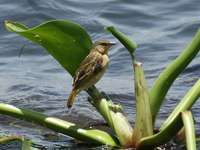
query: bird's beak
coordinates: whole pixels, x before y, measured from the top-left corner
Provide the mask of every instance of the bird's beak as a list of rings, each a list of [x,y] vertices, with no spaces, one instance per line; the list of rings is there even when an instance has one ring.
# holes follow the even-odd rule
[[[109,46],[112,46],[117,44],[114,42],[109,42]]]

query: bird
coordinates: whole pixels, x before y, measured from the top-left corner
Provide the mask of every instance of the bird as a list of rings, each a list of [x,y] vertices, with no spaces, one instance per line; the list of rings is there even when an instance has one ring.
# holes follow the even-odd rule
[[[109,64],[108,51],[111,46],[116,45],[116,43],[114,42],[110,42],[106,40],[99,40],[93,44],[90,50],[90,52],[83,61],[80,65],[75,74],[73,81],[72,87],[72,91],[68,99],[67,103],[67,107],[70,108],[71,108],[74,102],[76,95],[82,91],[87,89],[97,83],[101,78],[107,69]]]

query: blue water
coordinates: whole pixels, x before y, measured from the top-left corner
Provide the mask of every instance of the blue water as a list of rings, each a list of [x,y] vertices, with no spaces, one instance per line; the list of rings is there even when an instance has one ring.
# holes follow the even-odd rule
[[[170,0],[166,1],[156,1],[109,0],[83,1],[79,0],[73,1],[60,1],[48,0],[49,1],[20,0],[16,1],[10,0],[0,2],[0,88],[0,98],[1,102],[33,110],[79,124],[83,125],[89,121],[98,121],[103,122],[102,118],[96,111],[92,111],[90,105],[87,101],[87,95],[84,91],[78,95],[72,109],[68,110],[65,106],[68,97],[71,91],[72,78],[43,48],[31,42],[26,45],[20,59],[18,55],[26,39],[16,34],[8,32],[4,25],[4,19],[8,19],[12,21],[21,23],[31,28],[47,21],[61,19],[75,22],[85,28],[94,42],[102,38],[119,43],[109,51],[110,63],[108,70],[100,81],[96,85],[99,89],[104,91],[110,95],[115,103],[120,103],[124,108],[126,114],[131,123],[134,124],[135,116],[135,110],[133,76],[133,69],[130,55],[116,38],[103,29],[105,26],[112,25],[136,42],[138,45],[135,55],[137,60],[143,63],[149,89],[159,75],[187,46],[193,38],[200,26],[200,8],[199,1],[195,0],[187,1],[174,1]],[[45,135],[49,135],[54,136],[54,132],[42,127],[35,125],[10,117],[0,115],[0,124],[1,132],[27,137],[29,139],[39,141],[35,143],[38,147],[47,147],[58,148],[64,146],[77,146],[68,137],[52,138],[48,139]],[[158,116],[156,126],[161,126],[163,122],[180,101],[188,90],[193,86],[200,76],[200,54],[198,54],[185,71],[179,77],[175,82],[169,92]],[[200,103],[198,99],[192,110],[197,126],[197,132],[199,132],[200,117],[199,112]],[[41,130],[40,133],[33,129]],[[23,129],[28,126],[30,129]],[[79,146],[75,148],[81,149]]]

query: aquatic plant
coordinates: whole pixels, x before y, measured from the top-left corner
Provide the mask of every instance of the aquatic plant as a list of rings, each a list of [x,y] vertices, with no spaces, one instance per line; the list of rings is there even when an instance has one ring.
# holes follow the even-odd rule
[[[111,25],[104,28],[115,36],[124,46],[129,52],[133,63],[136,106],[136,117],[134,129],[132,128],[123,111],[123,107],[119,104],[115,105],[105,92],[101,92],[94,86],[90,88],[90,92],[88,93],[91,97],[89,99],[90,103],[95,107],[104,118],[108,124],[115,132],[116,136],[107,133],[103,131],[92,129],[86,129],[83,127],[72,123],[22,108],[20,108],[6,104],[0,104],[0,113],[22,119],[41,125],[56,131],[70,136],[80,140],[92,143],[106,144],[112,147],[135,148],[143,150],[152,149],[165,143],[172,139],[181,129],[183,126],[185,127],[187,143],[188,148],[195,149],[196,147],[193,121],[191,113],[185,110],[189,110],[195,102],[200,97],[200,80],[198,80],[194,86],[190,90],[161,127],[158,133],[154,134],[153,132],[157,115],[159,110],[166,95],[173,82],[194,58],[200,50],[200,29],[190,44],[176,60],[163,71],[155,82],[150,91],[148,91],[144,72],[142,67],[142,63],[138,62],[134,56],[134,52],[138,45]],[[21,35],[45,48],[69,73],[73,76],[80,63],[86,57],[89,52],[92,42],[91,38],[83,28],[75,23],[63,20],[58,20],[47,22],[31,29],[19,23],[15,23],[5,19],[5,24],[8,30]],[[98,95],[101,94],[105,97],[95,100],[94,95]]]

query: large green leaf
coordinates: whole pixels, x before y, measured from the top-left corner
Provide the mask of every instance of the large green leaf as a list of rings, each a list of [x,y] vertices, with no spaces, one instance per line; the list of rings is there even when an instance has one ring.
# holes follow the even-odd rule
[[[90,37],[86,31],[80,26],[72,22],[61,20],[50,21],[31,29],[21,24],[12,22],[8,20],[5,20],[5,23],[6,27],[9,31],[17,33],[38,44],[45,48],[69,73],[73,76],[78,67],[83,60],[88,54],[92,44],[92,41]]]

